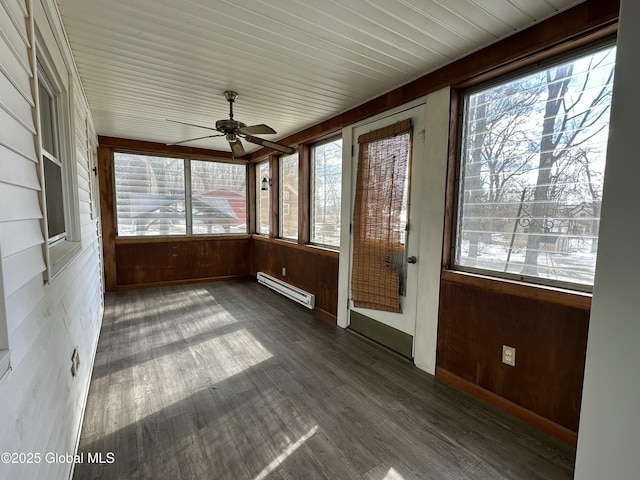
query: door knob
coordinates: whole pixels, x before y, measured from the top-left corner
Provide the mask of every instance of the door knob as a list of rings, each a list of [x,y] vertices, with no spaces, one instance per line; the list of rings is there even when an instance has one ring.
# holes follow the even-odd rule
[[[407,258],[407,262],[411,264],[413,264],[417,263],[417,259],[416,256],[410,256]]]

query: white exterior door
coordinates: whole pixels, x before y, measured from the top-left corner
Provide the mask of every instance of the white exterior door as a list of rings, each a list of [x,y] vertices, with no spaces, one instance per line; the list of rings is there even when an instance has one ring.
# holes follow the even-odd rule
[[[413,170],[420,167],[418,163],[423,159],[425,128],[425,105],[421,104],[374,121],[352,127],[349,149],[352,153],[351,170],[351,185],[349,199],[349,220],[353,224],[353,218],[359,150],[358,137],[363,134],[411,118],[413,129],[411,146],[410,169],[408,173],[410,182],[406,205],[408,228],[405,234],[404,244],[406,253],[403,266],[406,273],[405,293],[400,296],[401,314],[363,308],[357,308],[353,306],[353,302],[349,300],[349,311],[357,312],[370,319],[414,337],[416,330],[416,313],[418,274],[419,226],[419,208],[411,208],[419,197],[420,185],[416,184],[417,175],[413,175]],[[350,266],[352,265],[353,247],[353,238],[350,236],[349,247]],[[406,258],[415,259],[416,263],[407,263]],[[351,272],[348,280],[351,286]],[[353,298],[349,292],[349,299]]]

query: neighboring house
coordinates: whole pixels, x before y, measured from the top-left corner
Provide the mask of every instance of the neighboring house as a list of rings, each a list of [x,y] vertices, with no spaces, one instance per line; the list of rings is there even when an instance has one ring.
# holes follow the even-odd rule
[[[287,183],[283,185],[282,192],[283,190],[282,205],[283,209],[282,213],[283,231],[297,231],[298,227],[298,189]]]
[[[225,189],[219,189],[204,193],[193,198],[194,218],[194,229],[196,224],[196,218],[208,227],[209,233],[213,231],[215,226],[221,226],[226,233],[233,233],[234,229],[239,229],[243,234],[246,230],[247,219],[246,214],[247,201],[245,195]],[[198,214],[194,210],[199,210]]]

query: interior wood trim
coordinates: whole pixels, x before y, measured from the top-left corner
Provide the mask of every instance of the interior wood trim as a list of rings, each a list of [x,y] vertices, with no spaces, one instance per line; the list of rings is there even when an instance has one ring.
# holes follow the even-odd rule
[[[231,163],[238,163],[242,164],[247,163],[248,159],[247,155],[240,157],[233,158],[230,152],[219,151],[185,146],[181,145],[168,145],[160,143],[114,137],[103,136],[99,136],[98,141],[100,146],[108,147],[117,150],[127,151],[141,153],[177,156],[209,160],[216,160]]]
[[[436,376],[478,398],[479,398],[540,429],[575,447],[577,444],[577,433],[563,426],[557,424],[531,411],[474,384],[440,367],[436,367]]]
[[[616,35],[618,27],[617,22],[605,25],[594,31],[586,31],[583,36],[578,36],[565,42],[555,45],[512,62],[478,74],[460,82],[455,85],[456,88],[465,89],[480,84],[525,68],[529,66],[542,63],[572,51],[582,48],[599,41]]]
[[[448,86],[461,84],[470,80],[484,81],[489,73],[503,74],[506,70],[497,70],[514,64],[513,68],[520,68],[522,64],[515,65],[514,62],[526,60],[534,62],[533,56],[546,52],[553,56],[561,49],[568,50],[615,32],[619,14],[619,0],[588,0],[576,6],[451,63],[398,88],[318,124],[284,138],[278,139],[280,143],[293,146],[318,139],[338,131],[342,128],[406,103]],[[271,151],[263,148],[249,155],[251,161],[264,157]]]
[[[442,281],[472,286],[476,288],[495,293],[517,296],[543,302],[547,302],[584,310],[590,311],[592,295],[588,293],[572,291],[559,288],[535,284],[529,284],[522,282],[500,278],[495,278],[477,274],[459,271],[449,270],[443,270],[441,277]]]
[[[337,323],[337,316],[334,315],[329,312],[318,307],[315,307],[313,311],[317,313],[326,320],[330,321],[332,323]]]
[[[311,202],[310,189],[310,145],[304,144],[298,150],[298,239],[298,243],[305,244],[310,241],[310,221],[311,211],[310,206]]]
[[[249,234],[239,235],[226,235],[222,234],[217,236],[212,235],[170,236],[136,237],[117,237],[115,240],[115,245],[137,244],[166,243],[198,242],[219,241],[228,241],[244,239],[249,239],[253,237]]]
[[[98,176],[102,233],[104,278],[106,291],[112,291],[116,288],[117,282],[117,275],[115,241],[116,231],[114,206],[114,180],[113,182],[112,151],[109,147],[100,146],[98,149]]]
[[[456,214],[457,196],[458,150],[461,121],[461,117],[460,104],[461,96],[458,89],[451,89],[449,124],[448,153],[445,194],[445,205],[443,233],[443,241],[442,264],[443,268],[451,266],[452,249]]]
[[[270,229],[269,238],[277,238],[279,235],[279,186],[280,182],[279,167],[279,156],[274,154],[269,156],[269,173],[271,181],[270,192],[270,220],[269,231]]]
[[[252,233],[256,232],[257,225],[256,224],[256,194],[257,190],[256,177],[256,169],[255,164],[248,164],[247,171],[247,199],[248,225],[247,223],[248,232]]]
[[[263,235],[256,235],[258,234],[252,236],[252,240],[270,243],[295,249],[309,252],[333,258],[338,260],[340,255],[339,251],[316,245],[310,244],[300,244],[290,241],[274,238],[270,238]]]
[[[255,278],[251,275],[232,275],[228,276],[207,277],[161,282],[154,282],[134,284],[117,285],[113,290],[122,291],[138,289],[170,286],[191,284],[200,283],[207,283],[217,281],[232,280],[250,278]]]

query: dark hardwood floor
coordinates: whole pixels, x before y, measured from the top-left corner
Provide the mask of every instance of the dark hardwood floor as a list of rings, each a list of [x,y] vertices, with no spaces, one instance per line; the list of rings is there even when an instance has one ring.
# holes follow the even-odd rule
[[[79,448],[84,460],[76,465],[74,479],[332,479],[406,480],[411,479],[572,479],[575,449],[415,368],[411,363],[333,324],[250,280],[129,291],[107,294],[106,308]],[[103,463],[90,463],[89,454],[101,453]]]

